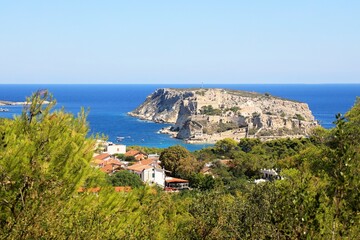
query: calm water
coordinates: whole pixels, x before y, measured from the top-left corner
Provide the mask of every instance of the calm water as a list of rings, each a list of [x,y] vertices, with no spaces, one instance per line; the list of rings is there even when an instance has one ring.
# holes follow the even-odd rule
[[[64,107],[66,111],[76,114],[83,107],[90,110],[88,120],[90,125],[91,133],[102,133],[108,136],[110,141],[116,142],[116,136],[126,137],[121,143],[128,145],[137,145],[157,147],[167,147],[176,144],[180,144],[186,147],[190,150],[195,150],[203,147],[206,145],[195,145],[185,144],[180,140],[168,138],[168,135],[157,134],[158,130],[167,125],[141,121],[132,117],[127,116],[127,112],[131,111],[143,102],[148,95],[158,88],[167,87],[200,87],[200,85],[160,85],[0,85],[0,100],[24,101],[26,96],[30,96],[31,94],[39,89],[48,89],[58,101],[57,108]],[[242,85],[222,85],[204,85],[204,87],[210,87],[225,88],[252,91],[263,93],[267,92],[273,95],[308,103],[311,110],[317,120],[319,120],[321,125],[326,128],[331,128],[336,113],[346,113],[353,105],[357,96],[360,96],[360,84],[293,85],[254,85],[250,84]],[[6,117],[10,118],[21,112],[21,106],[6,106],[11,112],[0,112],[0,117]]]

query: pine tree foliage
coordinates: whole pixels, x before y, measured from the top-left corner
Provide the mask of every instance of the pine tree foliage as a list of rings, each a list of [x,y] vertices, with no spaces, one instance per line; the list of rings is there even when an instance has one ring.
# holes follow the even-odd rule
[[[63,111],[52,111],[55,102],[50,94],[46,92],[37,92],[32,97],[27,99],[22,115],[13,120],[3,119],[0,126],[0,183],[1,215],[0,219],[1,235],[6,237],[23,238],[42,236],[47,231],[46,227],[42,229],[37,227],[53,215],[57,205],[61,210],[61,204],[74,194],[82,184],[89,168],[89,161],[93,155],[94,142],[86,137],[88,130],[85,111],[81,111],[77,118]]]

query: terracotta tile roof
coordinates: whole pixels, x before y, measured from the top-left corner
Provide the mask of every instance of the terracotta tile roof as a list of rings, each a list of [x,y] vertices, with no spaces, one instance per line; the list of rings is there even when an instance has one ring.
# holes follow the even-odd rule
[[[139,172],[143,171],[144,169],[148,169],[152,168],[152,166],[140,164],[135,164],[130,166],[126,169],[134,171]]]
[[[136,160],[138,161],[146,159],[148,157],[146,155],[139,153],[141,154],[137,154],[135,157]]]
[[[182,183],[187,183],[190,181],[183,179],[171,177],[166,177],[165,180],[165,182],[170,183],[175,183],[173,182]]]
[[[111,165],[109,164],[116,165],[121,165],[121,162],[119,160],[115,159],[108,159],[110,160],[105,160],[104,163],[106,165]]]
[[[147,154],[138,150],[133,149],[128,151],[123,155],[128,156],[135,156],[141,154],[145,156],[147,156]]]
[[[154,163],[154,159],[145,159],[143,160],[142,160],[138,163],[144,165],[149,165],[153,163]],[[157,162],[158,161],[155,161],[155,165]]]
[[[110,157],[111,156],[107,153],[103,153],[101,154],[100,154],[94,157],[96,159],[104,160],[105,159]]]
[[[100,171],[107,173],[111,173],[116,170],[118,170],[121,168],[118,166],[113,166],[110,164],[106,165],[104,167],[100,168]]]
[[[96,165],[100,165],[104,163],[104,160],[96,159],[94,159],[90,162]]]
[[[140,151],[132,149],[132,150],[127,151],[125,154],[125,156],[134,156],[140,153]]]
[[[110,169],[107,168],[103,167],[102,167],[101,169],[100,167],[100,171],[101,171],[108,174],[109,173],[110,173],[114,170]]]

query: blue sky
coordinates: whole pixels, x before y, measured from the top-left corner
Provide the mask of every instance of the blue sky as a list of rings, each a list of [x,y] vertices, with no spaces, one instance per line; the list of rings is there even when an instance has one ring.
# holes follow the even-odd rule
[[[341,83],[360,83],[360,1],[304,0],[300,1],[278,0],[231,1],[193,0],[173,1],[169,0],[99,1],[86,0],[58,1],[38,0],[10,1],[0,0],[0,83],[202,83]]]

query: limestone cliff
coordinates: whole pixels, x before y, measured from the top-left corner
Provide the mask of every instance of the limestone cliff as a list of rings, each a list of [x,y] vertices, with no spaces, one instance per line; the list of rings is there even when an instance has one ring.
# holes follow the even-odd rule
[[[176,132],[176,138],[185,139],[191,142],[213,142],[225,137],[230,137],[235,139],[239,139],[243,137],[259,137],[263,138],[301,136],[306,136],[309,129],[317,125],[317,124],[307,104],[275,97],[268,94],[262,94],[242,91],[222,89],[174,89],[167,88],[156,90],[154,93],[147,97],[143,104],[128,114],[142,119],[156,122],[173,123],[171,130]]]

